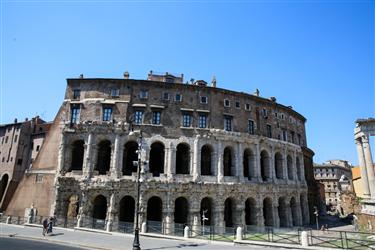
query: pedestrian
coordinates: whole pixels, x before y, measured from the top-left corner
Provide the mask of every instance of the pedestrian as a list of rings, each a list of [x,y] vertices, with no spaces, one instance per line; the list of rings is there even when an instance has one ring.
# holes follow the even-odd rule
[[[52,233],[53,223],[54,218],[52,217],[50,217],[47,228],[47,234],[51,234]]]
[[[48,218],[45,218],[42,223],[43,229],[42,235],[45,236],[46,232],[47,234],[48,224]]]

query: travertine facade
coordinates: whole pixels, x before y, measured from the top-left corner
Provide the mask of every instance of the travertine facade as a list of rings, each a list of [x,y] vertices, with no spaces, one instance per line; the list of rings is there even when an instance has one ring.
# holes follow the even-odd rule
[[[193,84],[181,84],[183,78],[174,81],[170,74],[167,82],[154,81],[155,77],[149,75],[147,81],[128,79],[127,73],[124,79],[69,79],[64,101],[56,117],[52,131],[46,141],[46,149],[38,157],[33,170],[29,174],[45,175],[47,197],[54,197],[53,202],[45,204],[36,196],[30,201],[38,210],[61,216],[78,216],[81,224],[87,217],[105,221],[108,230],[124,222],[134,222],[136,168],[132,163],[138,160],[137,147],[142,142],[141,161],[141,173],[140,222],[163,222],[173,228],[174,223],[189,224],[194,228],[201,225],[202,212],[209,219],[204,223],[221,227],[239,225],[293,226],[309,222],[308,192],[305,174],[303,149],[306,149],[305,118],[291,108],[278,104],[274,98],[268,99],[253,95],[216,88],[216,81],[209,88],[203,80]],[[51,178],[54,178],[54,188],[50,188]],[[12,208],[18,207],[16,199]],[[49,211],[42,207],[50,205]],[[143,134],[140,141],[138,131]],[[29,178],[24,185],[33,181]],[[51,156],[52,151],[59,153]]]

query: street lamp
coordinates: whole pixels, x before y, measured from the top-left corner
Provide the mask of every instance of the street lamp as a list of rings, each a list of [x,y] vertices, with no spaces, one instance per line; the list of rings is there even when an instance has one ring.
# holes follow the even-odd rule
[[[317,206],[314,206],[314,213],[316,217],[316,225],[318,231],[319,229],[319,223],[318,218],[319,214]]]
[[[137,149],[138,157],[138,161],[133,161],[134,166],[137,166],[137,179],[136,183],[137,189],[136,213],[135,225],[134,236],[133,246],[133,250],[140,250],[139,235],[139,213],[140,193],[140,178],[141,166],[142,160],[141,162],[142,142],[142,132],[141,130],[136,132],[132,131],[128,134],[130,135],[139,134],[138,143],[138,151]]]

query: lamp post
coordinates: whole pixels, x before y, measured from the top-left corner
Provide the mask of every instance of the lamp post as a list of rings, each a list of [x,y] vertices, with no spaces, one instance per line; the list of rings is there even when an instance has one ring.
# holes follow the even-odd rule
[[[139,233],[139,213],[140,193],[140,178],[141,166],[142,160],[141,162],[142,142],[142,132],[141,130],[137,133],[139,134],[138,143],[138,161],[133,162],[133,164],[137,166],[137,179],[136,183],[137,189],[136,213],[135,224],[134,237],[133,246],[133,250],[140,250]],[[128,134],[134,134],[133,130]]]

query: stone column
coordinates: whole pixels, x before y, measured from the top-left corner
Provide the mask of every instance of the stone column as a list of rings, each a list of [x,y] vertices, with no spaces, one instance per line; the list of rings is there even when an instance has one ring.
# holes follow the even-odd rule
[[[175,173],[175,160],[176,162],[175,158],[176,150],[172,142],[169,142],[167,150],[168,160],[166,163],[167,165],[167,177],[169,181],[173,181],[173,177]]]
[[[225,231],[224,211],[224,207],[223,205],[219,205],[215,207],[214,206],[213,217],[214,222],[213,224],[215,227],[215,232],[222,233],[226,232]]]
[[[84,227],[86,218],[90,217],[89,210],[90,212],[90,204],[88,200],[88,194],[86,190],[82,190],[82,193],[80,199],[80,203],[79,210],[77,218],[77,227]],[[91,221],[92,223],[92,220]]]
[[[368,182],[369,186],[371,199],[375,199],[375,177],[373,164],[370,146],[368,137],[364,136],[362,138],[362,142],[365,159],[366,165],[367,174],[368,178]]]
[[[297,169],[298,165],[297,167],[296,156],[296,152],[294,149],[292,157],[293,173],[293,179],[296,184],[298,181]]]
[[[236,226],[244,226],[246,224],[245,219],[245,204],[243,203],[238,203],[238,201],[236,201],[237,205],[236,204],[233,218],[233,221]]]
[[[115,178],[119,178],[121,176],[118,170],[119,169],[118,165],[119,165],[120,150],[121,138],[119,134],[116,134],[115,138],[115,142],[113,147],[113,151],[111,161],[111,166],[110,173],[111,177]]]
[[[301,179],[301,183],[306,184],[305,174],[304,165],[304,161],[303,157],[299,157],[300,161],[300,165]]]
[[[172,210],[169,209],[163,212],[164,230],[164,231],[166,235],[172,235],[174,232],[174,214]]]
[[[283,179],[287,181],[288,179],[288,173],[287,158],[287,151],[285,146],[283,154],[283,162],[282,160],[283,168]]]
[[[255,169],[254,177],[257,182],[261,182],[262,181],[261,174],[261,162],[260,151],[260,147],[259,143],[256,144],[255,157]]]
[[[197,136],[194,141],[193,158],[193,170],[192,168],[193,181],[197,181],[200,175],[200,170],[198,160],[199,162],[199,136]]]
[[[274,203],[272,203],[273,209],[273,223],[274,227],[278,227],[280,226],[280,222],[278,210],[278,203],[272,202]],[[277,200],[275,201],[277,202]]]
[[[265,224],[263,212],[263,208],[262,203],[256,206],[256,216],[257,222],[256,226],[263,227]]]
[[[58,158],[58,170],[57,172],[61,174],[66,171],[65,160],[65,155],[66,141],[66,137],[64,132],[62,132],[61,137],[61,139],[59,147]]]
[[[271,180],[272,182],[276,182],[277,177],[276,179],[275,166],[275,151],[274,146],[271,146],[271,150],[270,163],[270,172]]]
[[[298,202],[296,202],[296,215],[297,225],[300,226],[303,224],[302,221],[302,211],[301,204]]]
[[[200,210],[196,209],[194,209],[189,211],[189,219],[188,221],[191,226],[192,236],[196,236],[198,234],[200,225]]]
[[[115,204],[115,195],[113,192],[110,197],[109,205],[108,206],[108,210],[106,218],[106,231],[108,232],[112,231],[113,224],[114,220]]]
[[[224,171],[223,158],[222,145],[221,141],[218,141],[216,148],[217,156],[217,174],[218,182],[220,183],[224,181]]]
[[[93,134],[91,133],[89,133],[87,143],[84,145],[85,149],[83,167],[83,176],[85,176],[89,178],[92,176],[93,170],[94,160],[92,159],[94,155],[94,149],[93,140],[94,142]]]
[[[362,184],[363,188],[363,195],[365,198],[369,198],[370,196],[370,189],[367,172],[366,165],[365,157],[361,140],[360,139],[356,139],[355,142],[356,143],[359,160],[359,164],[361,173]]]
[[[287,223],[287,227],[292,227],[293,225],[293,221],[291,207],[289,202],[286,203],[286,207]]]
[[[236,163],[236,176],[238,176],[239,180],[239,181],[243,182],[244,180],[244,174],[243,157],[243,146],[241,142],[237,142],[237,146]],[[248,166],[244,166],[247,167],[248,169]]]

